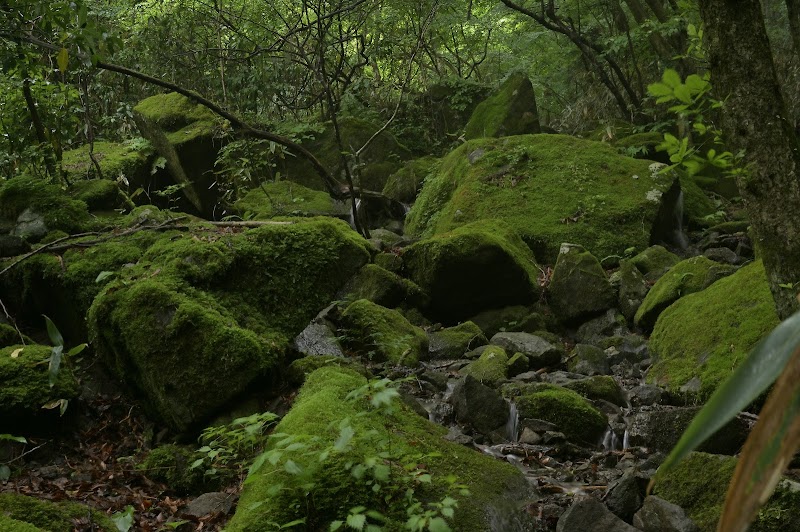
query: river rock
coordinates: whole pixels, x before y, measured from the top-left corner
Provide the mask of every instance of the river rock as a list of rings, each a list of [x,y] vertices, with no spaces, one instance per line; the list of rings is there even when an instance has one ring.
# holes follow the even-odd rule
[[[682,508],[659,497],[651,495],[645,498],[640,510],[633,516],[633,524],[638,528],[644,532],[699,532],[699,528],[686,514]]]
[[[464,379],[457,383],[450,400],[454,406],[455,414],[458,421],[470,424],[478,431],[485,434],[504,426],[508,420],[509,414],[509,405],[498,392],[486,386],[468,374]]]
[[[428,333],[430,358],[434,360],[445,359],[452,359],[462,357],[468,351],[489,343],[479,327],[470,320],[456,326]]]
[[[299,353],[306,356],[317,355],[325,355],[343,357],[344,354],[334,332],[325,324],[311,322],[293,341],[293,348]]]
[[[591,496],[573,503],[567,511],[559,518],[556,529],[557,532],[641,532],[625,522],[615,515],[600,501]]]
[[[521,353],[527,357],[529,362],[529,369],[534,370],[546,367],[551,367],[560,364],[564,352],[563,348],[557,346],[538,336],[529,333],[517,332],[503,332],[495,334],[491,339],[489,343],[505,348],[508,352],[517,353]]]
[[[630,417],[629,424],[629,441],[632,446],[641,446],[660,451],[668,452],[673,448],[700,408],[696,407],[662,407],[655,409],[637,412]],[[749,424],[737,416],[713,435],[700,446],[700,450],[711,453],[732,455],[739,452],[746,438],[750,428]]]
[[[577,344],[569,357],[568,369],[573,372],[589,376],[596,375],[608,375],[610,372],[610,366],[605,352],[601,348],[586,344]]]
[[[598,314],[612,306],[615,302],[616,296],[607,276],[597,258],[580,246],[573,244],[562,244],[549,286],[549,301],[555,313],[565,322],[572,322]]]
[[[634,514],[641,506],[645,495],[648,479],[642,478],[631,469],[626,471],[619,479],[610,486],[605,501],[608,508],[616,515],[625,521],[630,522]]]

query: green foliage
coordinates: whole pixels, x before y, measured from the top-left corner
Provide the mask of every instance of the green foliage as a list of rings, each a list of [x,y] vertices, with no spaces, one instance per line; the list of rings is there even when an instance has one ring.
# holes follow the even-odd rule
[[[119,532],[128,532],[132,528],[134,521],[134,507],[128,504],[123,511],[117,512],[111,515],[111,519],[116,526]]]
[[[48,363],[48,374],[49,384],[51,389],[56,385],[61,367],[63,361],[79,354],[89,345],[85,343],[80,344],[72,348],[65,355],[64,350],[64,339],[57,327],[47,316],[42,316],[45,318],[48,335],[53,346]],[[69,400],[64,398],[60,398],[43,405],[43,408],[49,409],[59,407],[60,416],[64,414],[68,406]]]
[[[206,475],[212,477],[219,476],[221,469],[232,470],[238,474],[243,468],[245,463],[264,447],[267,441],[266,432],[277,420],[278,416],[270,412],[266,412],[235,419],[230,424],[210,427],[203,430],[199,439],[203,446],[196,451],[204,455],[193,462],[189,468],[193,469],[203,467]]]

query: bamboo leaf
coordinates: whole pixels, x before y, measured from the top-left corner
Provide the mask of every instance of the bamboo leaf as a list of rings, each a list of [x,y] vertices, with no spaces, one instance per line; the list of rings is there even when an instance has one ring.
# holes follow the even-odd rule
[[[64,342],[63,337],[60,332],[56,326],[48,316],[44,315],[42,316],[45,318],[47,331],[51,342],[54,346],[63,346]]]
[[[759,416],[758,422],[746,441],[727,494],[722,516],[718,526],[718,531],[731,532],[745,531],[748,525],[755,518],[760,507],[769,499],[789,462],[800,445],[800,351],[800,346],[794,350],[791,360],[779,378]]]
[[[650,489],[662,474],[672,468],[682,459],[733,418],[745,407],[769,387],[781,373],[795,349],[800,343],[800,313],[796,313],[778,325],[751,353],[725,382],[721,384],[705,405],[697,414],[650,483]]]

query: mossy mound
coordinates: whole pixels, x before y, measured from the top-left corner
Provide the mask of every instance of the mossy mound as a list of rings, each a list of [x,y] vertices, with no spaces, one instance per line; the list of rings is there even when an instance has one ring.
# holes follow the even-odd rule
[[[522,395],[515,399],[520,419],[541,419],[555,424],[564,435],[571,441],[584,444],[595,445],[602,436],[607,426],[607,418],[596,409],[583,397],[576,392],[560,386],[547,384],[537,384],[526,388]]]
[[[47,532],[42,529],[31,524],[13,519],[4,515],[5,514],[0,513],[0,530],[4,530],[6,532]]]
[[[248,192],[233,205],[241,215],[249,219],[264,220],[286,215],[301,216],[329,215],[347,217],[351,211],[347,204],[334,201],[328,193],[322,191],[310,189],[302,185],[288,181],[266,182]]]
[[[302,385],[310,374],[320,368],[328,366],[346,367],[355,371],[367,377],[371,376],[366,368],[355,359],[338,356],[328,355],[310,355],[292,361],[286,373],[286,377],[288,382],[298,387]]]
[[[17,226],[15,233],[23,237],[37,240],[49,231],[60,230],[71,234],[91,230],[96,226],[89,214],[86,203],[69,198],[59,186],[49,184],[40,179],[23,175],[0,182],[0,219],[14,224],[23,213],[41,216],[44,228],[34,231]]]
[[[357,180],[356,185],[368,190],[382,190],[389,176],[396,172],[401,167],[402,162],[411,158],[411,153],[399,143],[389,131],[382,131],[361,155],[359,162],[361,166],[356,176]],[[331,123],[326,123],[324,129],[313,140],[303,141],[303,145],[314,154],[323,166],[331,170],[332,175],[344,182],[344,168],[342,164],[340,149],[336,143],[335,132]],[[360,118],[350,117],[341,117],[338,123],[342,141],[345,149],[359,149],[382,126]],[[300,157],[290,157],[283,160],[278,169],[285,178],[313,189],[324,190],[324,183],[308,161]],[[352,157],[348,157],[348,164],[353,165]]]
[[[500,137],[533,133],[540,133],[539,120],[534,91],[531,83],[526,74],[520,73],[514,73],[504,82],[497,93],[479,104],[475,109],[465,129],[465,138],[469,140],[484,137]]]
[[[133,204],[122,192],[114,181],[107,179],[91,179],[87,180],[74,181],[67,191],[70,196],[78,200],[85,202],[90,211],[111,211],[118,208],[127,207],[133,208]]]
[[[0,348],[7,347],[7,346],[19,344],[21,340],[28,344],[34,343],[30,338],[24,335],[20,339],[20,335],[15,328],[10,325],[4,323],[0,323]]]
[[[507,500],[512,494],[523,499],[526,491],[524,478],[514,467],[443,439],[444,430],[414,413],[403,404],[393,403],[391,411],[371,407],[365,392],[352,394],[353,390],[364,389],[366,379],[354,372],[340,368],[326,367],[311,374],[290,411],[274,431],[291,439],[285,442],[297,442],[296,450],[287,450],[277,467],[266,465],[250,475],[244,487],[236,513],[226,528],[230,532],[271,529],[273,523],[284,524],[303,517],[309,530],[327,530],[331,521],[345,519],[351,508],[361,506],[381,512],[388,520],[384,527],[390,530],[400,530],[408,519],[404,495],[405,489],[413,486],[408,472],[430,474],[431,483],[419,483],[414,486],[414,496],[423,502],[440,501],[447,492],[447,477],[452,475],[471,491],[468,497],[450,493],[460,502],[450,527],[462,531],[488,531],[490,515],[502,507],[501,516],[517,510]],[[274,451],[279,440],[275,438],[269,446]],[[328,459],[319,460],[325,450]]]
[[[204,468],[191,468],[194,461],[203,458],[204,455],[185,446],[166,444],[151,450],[141,462],[135,468],[153,481],[164,483],[171,492],[181,494],[194,494],[212,490],[219,485],[220,481],[208,483],[204,476]]]
[[[348,301],[354,301],[360,299],[366,299],[382,306],[389,308],[400,307],[407,308],[411,307],[424,308],[428,305],[429,299],[419,286],[408,280],[375,264],[368,264],[363,268],[346,284],[341,293],[341,299]]]
[[[564,384],[564,387],[576,392],[590,400],[604,400],[619,406],[625,406],[625,395],[621,387],[612,376],[606,375],[597,375]]]
[[[462,357],[465,352],[488,343],[487,339],[480,328],[474,322],[468,321],[458,325],[440,330],[430,334],[430,350],[432,358],[441,359],[453,359]]]
[[[214,132],[220,119],[211,111],[180,94],[172,92],[153,96],[142,101],[134,107],[134,119],[143,136],[149,140],[157,153],[166,160],[166,168],[190,205],[198,212],[208,216],[212,215],[217,201],[216,194],[214,166],[221,144],[215,137]]]
[[[74,399],[80,392],[79,386],[68,366],[62,366],[53,387],[49,385],[48,362],[52,351],[52,347],[37,345],[11,345],[0,350],[0,419],[7,421],[20,421],[27,417],[41,412],[42,406],[55,399]]]
[[[397,171],[388,178],[383,189],[383,194],[389,197],[404,203],[412,203],[421,189],[424,181],[428,175],[435,171],[440,163],[440,159],[431,156],[427,156],[407,162]]]
[[[65,501],[56,503],[14,493],[0,493],[0,516],[32,525],[34,530],[39,529],[51,532],[73,532],[73,530],[96,530],[102,532],[117,532],[117,528],[110,518],[101,512],[78,503]],[[17,529],[21,532],[27,532],[31,527]],[[3,528],[4,531],[16,532],[16,530]],[[0,518],[0,526],[4,522]]]
[[[650,340],[650,348],[655,361],[648,375],[648,381],[663,386],[672,392],[687,391],[701,399],[707,398],[749,353],[759,340],[768,334],[779,322],[762,263],[758,261],[742,268],[732,275],[716,282],[705,290],[683,297],[669,307],[659,316]]]
[[[664,310],[681,297],[704,289],[722,277],[729,275],[736,270],[733,266],[721,264],[702,256],[696,256],[678,263],[662,276],[650,290],[635,315],[634,322],[637,326],[647,329],[652,329],[658,317]]]
[[[677,464],[675,468],[662,476],[655,485],[654,494],[683,508],[703,532],[712,532],[716,530],[729,484],[736,466],[736,458],[697,452],[694,452]],[[797,511],[800,500],[800,487],[797,483],[784,480],[778,484],[775,492],[761,509],[755,522],[747,529],[756,532],[776,532],[794,530],[800,530],[800,515]]]
[[[150,172],[153,158],[153,151],[150,145],[141,138],[138,144],[132,141],[120,143],[101,141],[95,141],[93,145],[93,155],[101,169],[103,181],[108,181],[112,183],[119,178],[123,178],[132,184],[138,183],[145,179]],[[99,178],[89,153],[89,146],[85,145],[78,148],[64,152],[62,158],[62,167],[66,171],[69,181],[74,185],[88,179],[95,180]]]
[[[509,357],[503,348],[498,346],[488,346],[482,353],[478,360],[471,363],[462,369],[460,373],[463,375],[470,375],[478,381],[491,387],[495,386],[501,381],[507,378],[509,361]]]
[[[260,378],[266,386],[278,376],[289,343],[334,296],[348,278],[370,258],[365,241],[339,220],[320,218],[258,227],[241,233],[227,233],[205,225],[197,225],[192,232],[159,239],[147,251],[135,266],[128,268],[95,299],[87,317],[93,346],[118,375],[144,394],[152,414],[179,431],[202,422]]]
[[[653,160],[667,164],[669,163],[669,157],[657,151],[657,146],[663,142],[663,133],[657,132],[642,132],[625,136],[617,139],[613,139],[613,144],[621,153],[635,158]]]
[[[431,313],[434,318],[447,323],[459,322],[485,309],[533,302],[538,293],[536,264],[532,255],[518,235],[504,223],[493,220],[482,220],[416,243],[405,249],[403,256],[405,268],[409,275],[431,298]]]
[[[349,305],[342,315],[342,321],[348,337],[347,341],[373,361],[387,361],[412,367],[417,366],[420,360],[426,359],[428,354],[428,339],[423,330],[413,325],[397,311],[383,307],[365,299],[360,299]]]
[[[658,173],[658,167],[650,168],[653,163],[621,156],[614,148],[604,144],[561,135],[522,135],[513,137],[469,141],[447,156],[436,175],[428,179],[407,218],[406,231],[413,235],[425,237],[443,233],[476,220],[491,218],[501,218],[519,233],[540,261],[553,263],[562,242],[572,242],[582,245],[598,257],[620,256],[631,246],[642,249],[648,245],[662,204],[662,196],[673,184],[673,179]]]
[[[655,281],[669,269],[682,259],[659,244],[647,248],[630,259],[630,263],[634,265],[648,280]]]

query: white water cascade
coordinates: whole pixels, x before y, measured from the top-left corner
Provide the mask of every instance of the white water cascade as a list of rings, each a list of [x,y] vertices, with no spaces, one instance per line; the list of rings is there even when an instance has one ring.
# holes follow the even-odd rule
[[[509,416],[508,420],[506,424],[506,434],[508,441],[513,442],[517,442],[519,434],[518,433],[519,416],[515,402],[509,402]]]

